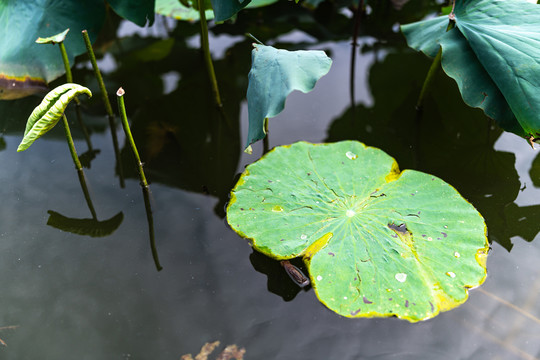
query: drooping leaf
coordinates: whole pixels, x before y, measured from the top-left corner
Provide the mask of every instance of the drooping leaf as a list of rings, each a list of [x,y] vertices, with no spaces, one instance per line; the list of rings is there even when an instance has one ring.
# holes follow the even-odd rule
[[[215,21],[221,22],[226,20],[232,17],[249,4],[252,0],[211,0],[212,6],[215,16]]]
[[[151,26],[154,21],[154,12],[155,4],[156,0],[108,0],[108,2],[115,12],[122,17],[133,22],[138,25],[142,27],[146,25]]]
[[[78,95],[85,94],[91,97],[91,91],[87,88],[77,84],[68,83],[57,87],[47,94],[39,106],[36,107],[28,119],[23,138],[17,150],[18,152],[26,150],[32,143],[55,126],[63,114],[65,109],[71,100]]]
[[[123,220],[123,213],[120,212],[108,220],[100,221],[92,218],[82,219],[70,218],[52,210],[48,210],[49,218],[46,225],[71,233],[81,235],[86,235],[92,237],[104,237],[110,235],[119,227]]]
[[[303,142],[276,148],[258,161],[248,166],[233,190],[227,212],[228,223],[240,235],[251,239],[255,249],[275,259],[287,259],[302,256],[308,268],[312,284],[320,301],[338,314],[349,317],[395,316],[412,321],[424,320],[466,302],[469,288],[480,285],[486,277],[485,261],[488,249],[485,224],[481,215],[451,186],[434,176],[411,170],[399,171],[395,160],[379,149],[367,147],[357,141],[344,141],[332,144],[311,144]]]
[[[443,46],[443,68],[447,74],[457,81],[465,101],[472,106],[483,108],[488,116],[495,118],[504,129],[526,137],[540,135],[540,75],[540,47],[540,34],[536,29],[540,21],[540,7],[523,0],[496,1],[482,0],[456,1],[455,14],[456,28],[446,32],[444,30],[449,18],[445,16],[403,26],[402,29],[411,47],[422,51],[431,56],[439,49],[438,44]],[[510,108],[516,120],[511,119]],[[467,85],[475,85],[471,90]]]
[[[252,65],[249,75],[249,83],[247,93],[249,120],[248,137],[246,147],[255,142],[265,137],[264,126],[265,118],[275,117],[284,109],[286,97],[294,90],[299,90],[306,93],[312,90],[318,80],[330,70],[332,60],[322,51],[309,50],[291,51],[279,49],[269,46],[255,44],[252,53]]]

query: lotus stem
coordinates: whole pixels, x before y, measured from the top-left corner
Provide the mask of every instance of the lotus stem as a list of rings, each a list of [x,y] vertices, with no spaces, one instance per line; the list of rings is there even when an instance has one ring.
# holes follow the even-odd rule
[[[206,65],[213,91],[214,97],[216,104],[219,108],[223,107],[219,91],[218,85],[210,52],[209,46],[208,29],[203,0],[198,0],[201,30],[201,45],[203,52]]]
[[[131,132],[127,117],[123,95],[125,95],[123,88],[119,88],[116,94],[118,101],[118,107],[124,130],[131,147],[132,151],[137,163],[140,180],[140,184],[142,188],[149,229],[150,245],[154,262],[158,271],[162,271],[162,267],[160,264],[155,241],[152,209],[151,207],[149,186],[145,176],[142,163]]]
[[[68,122],[66,116],[63,114],[62,116],[65,133],[68,144],[73,161],[77,170],[82,170],[82,166],[77,155],[72,136],[70,130]]]
[[[352,41],[351,53],[350,76],[350,97],[352,109],[353,109],[353,115],[355,111],[355,74],[356,54],[358,45],[357,41],[360,24],[361,19],[364,13],[364,1],[360,0],[358,5],[354,12],[354,25]],[[352,118],[354,119],[354,115]]]
[[[125,186],[122,164],[120,154],[116,132],[115,116],[113,112],[112,107],[109,100],[107,91],[100,71],[98,66],[89,36],[87,30],[83,30],[82,34],[87,50],[92,66],[102,94],[102,96],[108,116],[110,129],[113,141],[113,145],[115,156],[118,166],[118,170],[120,181],[120,185],[123,189]]]
[[[108,98],[108,94],[100,71],[98,67],[97,63],[90,39],[87,30],[83,30],[82,33],[83,37],[87,50],[93,69],[101,91],[103,100],[104,101],[107,113],[109,116],[114,117],[114,113],[113,112],[112,107]]]
[[[60,50],[65,69],[66,75],[66,81],[69,83],[73,83],[73,79],[70,66],[69,61],[64,43],[60,42],[61,43],[58,43]]]
[[[442,57],[442,48],[440,48],[438,52],[431,65],[421,90],[416,106],[417,111],[420,111],[422,109],[424,98],[432,83],[436,73],[440,66]]]
[[[150,191],[148,186],[142,188],[147,218],[149,228],[150,244],[152,255],[157,271],[161,271],[163,269],[160,263],[156,245],[155,240],[154,224],[153,220],[153,216],[150,199]]]
[[[258,43],[258,44],[263,45],[265,44],[259,40],[254,36],[250,33],[245,33],[245,37],[246,36],[252,39]]]
[[[425,80],[421,90],[419,98],[417,102],[416,107],[417,111],[420,112],[422,108],[423,104],[424,98],[432,83],[435,75],[437,71],[440,67],[442,58],[442,47],[440,47],[438,52],[432,63]],[[455,26],[455,22],[451,17],[448,25],[446,31],[449,31]]]
[[[119,88],[116,94],[118,99],[118,107],[123,127],[127,138],[132,150],[134,156],[136,160],[139,172],[140,182],[141,180],[141,186],[148,187],[148,184],[144,172],[142,163],[131,132],[127,117],[123,95],[125,94],[124,88]]]

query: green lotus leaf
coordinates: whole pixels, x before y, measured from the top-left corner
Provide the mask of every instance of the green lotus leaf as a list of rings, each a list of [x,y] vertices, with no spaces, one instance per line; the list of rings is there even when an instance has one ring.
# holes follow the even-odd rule
[[[17,150],[18,152],[26,150],[36,140],[55,126],[63,114],[65,109],[71,100],[78,95],[85,94],[91,97],[92,95],[90,89],[77,84],[69,83],[57,87],[48,93],[40,104],[34,109],[27,122],[23,138]]]
[[[84,29],[88,30],[91,40],[94,41],[103,24],[105,15],[105,3],[99,0],[75,1],[57,0],[53,1],[35,0],[15,1],[0,2],[0,59],[0,99],[16,99],[40,91],[46,90],[47,83],[61,76],[65,71],[59,48],[55,46],[35,44],[38,37],[45,38],[62,32],[70,27],[70,34],[64,42],[70,63],[73,64],[75,56],[84,53],[86,49],[80,33]]]
[[[438,51],[438,44],[442,45],[443,50],[442,65],[446,73],[457,81],[466,104],[484,109],[487,115],[494,118],[504,129],[526,137],[540,135],[540,78],[539,74],[540,70],[540,34],[537,30],[540,19],[540,7],[525,0],[497,1],[482,0],[456,1],[455,14],[456,28],[446,32],[445,27],[448,23],[448,17],[444,16],[412,24],[401,26],[410,46],[431,56]],[[467,88],[471,83],[474,88]],[[510,114],[514,113],[515,121]],[[469,81],[462,82],[463,78]]]
[[[355,141],[344,141],[331,144],[312,144],[301,142],[276,148],[246,168],[232,192],[227,211],[228,224],[241,236],[251,239],[254,249],[276,259],[288,259],[301,256],[308,268],[312,284],[319,300],[336,313],[348,317],[382,317],[395,316],[412,322],[434,317],[440,312],[452,309],[466,301],[469,288],[479,286],[486,278],[486,260],[489,247],[486,236],[486,227],[482,216],[451,186],[435,176],[412,170],[400,172],[394,159],[382,151]]]
[[[294,90],[299,90],[306,93],[312,90],[318,80],[330,70],[332,60],[322,51],[309,50],[291,51],[279,49],[269,46],[255,44],[252,53],[252,65],[249,74],[249,83],[247,93],[249,120],[248,138],[246,146],[249,152],[249,145],[265,137],[264,125],[265,119],[277,116],[284,108],[287,96]]]

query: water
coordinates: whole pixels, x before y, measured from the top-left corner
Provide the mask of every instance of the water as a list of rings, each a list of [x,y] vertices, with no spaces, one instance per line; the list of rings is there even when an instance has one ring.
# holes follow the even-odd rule
[[[135,168],[119,129],[126,188],[120,188],[111,137],[97,98],[85,110],[93,131],[91,142],[100,152],[85,173],[99,221],[108,219],[122,211],[124,221],[109,237],[95,238],[68,233],[46,225],[49,209],[71,218],[91,218],[60,128],[36,142],[24,153],[15,153],[25,121],[12,114],[32,111],[32,100],[2,105],[4,117],[9,114],[4,137],[7,146],[0,154],[2,188],[0,214],[0,326],[18,325],[15,329],[0,330],[0,337],[8,346],[0,349],[1,359],[177,359],[185,353],[196,354],[205,342],[221,341],[220,351],[227,343],[246,348],[245,359],[540,359],[540,312],[539,225],[540,190],[534,187],[529,172],[536,155],[521,138],[489,128],[481,113],[463,105],[452,82],[440,74],[425,109],[422,129],[413,128],[414,103],[430,61],[401,47],[360,55],[357,71],[356,123],[347,126],[349,44],[340,41],[309,46],[329,49],[335,65],[310,94],[294,93],[288,98],[285,111],[270,121],[270,147],[302,140],[316,142],[354,138],[379,147],[395,157],[402,168],[415,168],[438,175],[454,186],[485,215],[493,244],[488,259],[488,278],[483,286],[470,292],[469,300],[458,308],[416,325],[397,319],[343,319],[324,307],[316,298],[313,290],[301,290],[291,282],[279,264],[254,253],[247,242],[231,231],[223,217],[228,194],[237,174],[261,155],[262,145],[256,144],[252,155],[241,153],[247,133],[247,108],[244,97],[249,66],[249,42],[240,42],[216,65],[230,117],[240,121],[231,128],[219,127],[216,114],[208,104],[206,78],[196,50],[180,59],[183,44],[157,66],[126,66],[108,76],[110,87],[123,85],[135,139],[141,151],[151,185],[157,246],[163,270],[157,273],[150,251],[145,210]],[[178,87],[163,97],[160,74],[178,70]],[[86,150],[86,144],[81,137],[75,142],[80,154]],[[372,38],[364,38],[363,43],[372,44]],[[80,80],[85,72],[74,73]]]

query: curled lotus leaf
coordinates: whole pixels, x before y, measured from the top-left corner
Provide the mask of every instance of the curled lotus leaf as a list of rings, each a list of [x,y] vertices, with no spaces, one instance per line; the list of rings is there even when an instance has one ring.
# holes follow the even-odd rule
[[[91,91],[87,88],[77,84],[69,83],[57,87],[48,93],[40,104],[33,111],[27,121],[24,136],[17,150],[18,152],[26,150],[32,143],[47,132],[54,127],[61,117],[70,101],[75,97],[82,94],[86,94],[90,97],[92,96]]]

